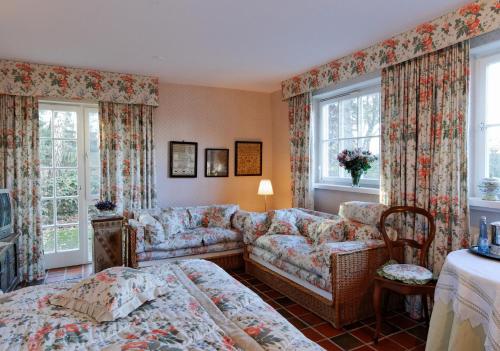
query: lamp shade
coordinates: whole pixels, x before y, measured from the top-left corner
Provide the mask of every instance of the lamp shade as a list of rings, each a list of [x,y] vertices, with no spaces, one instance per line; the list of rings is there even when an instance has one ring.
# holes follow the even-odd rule
[[[258,195],[273,195],[273,190],[271,181],[268,179],[264,179],[260,181],[260,182],[258,190]]]

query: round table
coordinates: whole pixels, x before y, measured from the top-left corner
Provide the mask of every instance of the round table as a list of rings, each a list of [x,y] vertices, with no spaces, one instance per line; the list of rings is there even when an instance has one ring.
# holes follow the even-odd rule
[[[459,250],[448,254],[438,280],[434,298],[435,302],[430,323],[426,347],[426,351],[451,350],[455,351],[488,350],[500,351],[500,262],[475,255],[465,250]]]

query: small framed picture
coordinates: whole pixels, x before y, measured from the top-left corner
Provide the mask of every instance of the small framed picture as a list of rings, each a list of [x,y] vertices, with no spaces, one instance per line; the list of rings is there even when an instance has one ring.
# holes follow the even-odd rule
[[[235,141],[235,176],[262,176],[262,142],[240,141]]]
[[[170,165],[169,176],[175,178],[197,178],[197,159],[198,143],[194,142],[175,141],[171,141],[169,147],[170,145],[169,155],[170,153]]]
[[[207,148],[205,151],[205,177],[228,177],[229,173],[229,149],[211,149]]]

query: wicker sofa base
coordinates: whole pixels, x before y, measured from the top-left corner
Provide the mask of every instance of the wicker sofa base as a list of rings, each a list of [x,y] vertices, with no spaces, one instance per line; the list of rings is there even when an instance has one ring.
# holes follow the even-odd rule
[[[218,265],[225,270],[234,270],[243,268],[244,264],[243,253],[241,252],[239,253],[231,254],[218,256],[216,257],[210,257],[206,258],[206,260],[210,261]]]

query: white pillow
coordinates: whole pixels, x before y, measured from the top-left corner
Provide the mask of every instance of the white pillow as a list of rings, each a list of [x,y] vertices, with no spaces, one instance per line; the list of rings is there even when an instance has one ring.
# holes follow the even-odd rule
[[[52,296],[49,300],[51,304],[68,308],[86,314],[99,322],[112,321],[126,316],[144,303],[167,293],[168,287],[167,283],[154,275],[146,272],[126,267],[112,267],[98,273],[88,278],[81,281],[64,293]]]
[[[138,216],[138,221],[145,226],[145,239],[148,240],[151,245],[154,245],[165,241],[166,239],[165,232],[162,224],[151,215],[147,213],[144,213]]]
[[[295,213],[291,210],[276,210],[271,212],[271,224],[266,234],[272,235],[273,234],[296,235],[301,235],[299,230],[297,226],[297,219]]]

